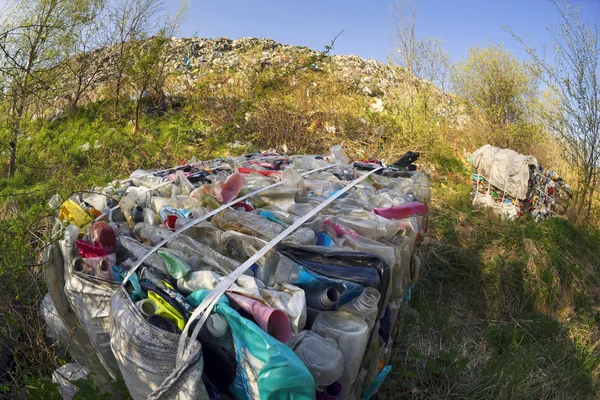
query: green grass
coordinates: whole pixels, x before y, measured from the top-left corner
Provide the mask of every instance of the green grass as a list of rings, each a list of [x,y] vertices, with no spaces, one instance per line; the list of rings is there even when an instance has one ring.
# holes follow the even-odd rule
[[[597,229],[586,231],[576,228],[568,221],[553,219],[537,223],[527,219],[514,222],[504,222],[481,211],[472,209],[468,200],[470,187],[466,173],[453,180],[434,180],[434,204],[430,220],[430,237],[422,249],[425,255],[420,278],[414,290],[404,329],[399,335],[393,372],[378,397],[390,399],[594,399],[599,397],[600,353],[600,243]]]

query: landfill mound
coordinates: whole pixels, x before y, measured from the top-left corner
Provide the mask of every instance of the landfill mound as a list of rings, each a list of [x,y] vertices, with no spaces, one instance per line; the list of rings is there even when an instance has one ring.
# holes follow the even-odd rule
[[[55,208],[53,235],[59,239],[46,249],[48,293],[41,306],[50,336],[69,352],[75,362],[56,371],[54,378],[65,397],[77,391],[67,378],[81,379],[91,372],[101,388],[116,396],[116,379],[123,378],[132,399],[249,399],[304,398],[333,399],[372,398],[391,370],[392,345],[420,265],[415,253],[427,228],[430,189],[427,177],[414,169],[418,153],[409,152],[390,166],[376,160],[350,163],[340,146],[334,146],[330,156],[293,156],[265,153],[206,161],[192,160],[182,166],[162,171],[135,171],[129,178],[64,200],[55,195],[49,203]]]
[[[475,168],[475,172],[472,176],[472,182],[471,201],[476,206],[489,209],[504,219],[513,220],[530,213],[536,221],[555,215],[561,216],[565,214],[571,194],[571,189],[557,173],[551,170],[545,170],[538,162],[536,158],[530,155],[522,155],[510,149],[502,149],[488,145],[483,146],[472,153],[468,160]]]

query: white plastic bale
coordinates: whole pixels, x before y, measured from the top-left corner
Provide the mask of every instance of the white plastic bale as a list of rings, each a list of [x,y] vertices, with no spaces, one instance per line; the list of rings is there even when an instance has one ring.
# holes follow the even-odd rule
[[[150,398],[163,400],[170,399],[186,400],[199,399],[209,399],[202,378],[203,363],[200,343],[196,342],[193,346],[192,356],[184,363],[178,366],[176,361],[177,349],[180,336],[166,331],[149,324],[138,311],[124,288],[120,288],[113,296],[111,303],[111,346],[122,374],[123,378],[131,396],[134,400]]]
[[[84,365],[89,362],[89,355],[85,353],[85,346],[77,341],[76,337],[68,331],[58,313],[49,292],[44,297],[40,305],[40,310],[42,317],[46,323],[45,334],[50,338],[61,345],[64,350],[68,352],[77,363]]]
[[[509,196],[521,200],[525,199],[527,196],[530,171],[529,166],[532,165],[537,166],[537,160],[532,156],[522,155],[510,149],[501,149],[486,144],[471,154],[471,162],[480,175],[487,177],[491,185],[503,191]]]
[[[111,295],[121,286],[117,283],[111,282],[81,273],[72,271],[73,260],[77,252],[75,241],[78,234],[74,225],[70,225],[65,232],[64,239],[59,242],[64,261],[64,275],[65,285],[64,289],[65,295],[78,320],[93,346],[102,364],[111,377],[115,380],[120,376],[118,366],[110,347],[110,325],[109,318]]]
[[[66,332],[63,345],[76,361],[94,374],[94,381],[102,391],[116,395],[118,394],[118,390],[102,363],[87,335],[77,318],[71,307],[64,291],[66,264],[71,262],[73,249],[72,241],[78,234],[78,227],[69,228],[63,235],[70,240],[61,240],[53,243],[47,247],[43,253],[43,259],[46,266],[45,271],[46,282],[50,295],[42,312],[51,312],[51,317],[46,319],[57,332]],[[57,237],[60,233],[61,226],[58,222],[53,229],[53,237]]]
[[[65,294],[80,323],[97,353],[103,365],[112,378],[116,380],[120,375],[118,366],[110,346],[110,304],[112,294],[121,286],[117,283],[105,281],[95,277],[72,271],[65,279]]]

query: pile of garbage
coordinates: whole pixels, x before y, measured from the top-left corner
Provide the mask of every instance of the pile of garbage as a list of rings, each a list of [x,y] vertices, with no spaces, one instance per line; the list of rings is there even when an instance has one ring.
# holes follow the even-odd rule
[[[184,165],[164,171],[135,171],[128,179],[63,200],[57,195],[49,203],[55,210],[52,244],[44,252],[49,292],[41,306],[48,333],[76,361],[58,369],[54,377],[65,399],[77,392],[70,378],[83,379],[91,372],[99,387],[118,397],[115,381],[122,377],[132,399],[273,399],[277,398],[370,399],[390,372],[391,348],[412,286],[418,277],[419,259],[415,254],[427,227],[430,190],[427,177],[414,169],[418,153],[409,153],[391,166],[376,160],[351,163],[338,145],[329,156],[292,156],[264,153],[205,161],[192,160]]]
[[[571,189],[555,171],[545,170],[538,162],[536,158],[530,155],[522,155],[510,149],[502,149],[489,145],[485,145],[473,152],[468,159],[475,169],[472,179],[471,201],[475,206],[490,209],[504,220],[513,220],[530,213],[536,221],[555,215],[561,216],[565,214],[571,194]]]

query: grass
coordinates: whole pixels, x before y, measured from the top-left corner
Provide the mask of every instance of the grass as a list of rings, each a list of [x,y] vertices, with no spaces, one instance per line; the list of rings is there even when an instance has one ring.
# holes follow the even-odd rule
[[[537,223],[528,220],[504,222],[481,211],[472,209],[468,201],[470,187],[467,173],[458,174],[451,180],[434,180],[433,210],[430,219],[431,233],[422,250],[426,255],[422,266],[420,279],[414,290],[404,329],[399,335],[394,370],[378,398],[385,399],[595,399],[600,395],[600,291],[600,245],[598,230],[578,230],[568,221],[553,219]]]

